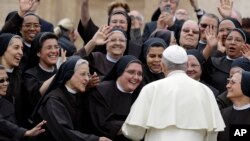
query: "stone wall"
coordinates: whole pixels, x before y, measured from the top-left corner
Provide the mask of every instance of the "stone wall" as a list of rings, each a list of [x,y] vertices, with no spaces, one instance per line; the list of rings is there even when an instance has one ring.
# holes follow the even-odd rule
[[[37,12],[41,17],[52,22],[56,26],[57,22],[61,19],[65,17],[69,18],[75,21],[76,26],[78,24],[80,16],[80,12],[81,0],[41,0],[39,8]],[[89,0],[90,8],[90,14],[96,24],[99,25],[106,24],[107,20],[107,5],[113,0]],[[145,21],[149,21],[153,12],[158,5],[159,0],[126,0],[130,6],[132,10],[136,9],[142,13],[145,17]],[[0,27],[2,27],[5,18],[8,12],[18,9],[18,0],[1,0],[0,11]],[[217,10],[217,6],[219,6],[219,0],[198,0],[200,8],[204,9],[209,12],[212,12],[218,14]],[[250,17],[250,10],[247,10],[250,5],[249,0],[234,0],[234,4],[235,8],[241,12],[243,17]],[[195,14],[188,0],[180,0],[179,8],[183,8],[187,9],[190,14],[191,19],[196,20]],[[82,43],[78,42],[78,46],[82,46]]]

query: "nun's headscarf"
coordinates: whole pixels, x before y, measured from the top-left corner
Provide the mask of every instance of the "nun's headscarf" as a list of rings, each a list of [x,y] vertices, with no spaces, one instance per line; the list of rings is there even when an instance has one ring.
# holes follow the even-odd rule
[[[114,28],[110,31],[113,32],[118,32],[122,33],[125,37],[127,40],[127,35],[125,31],[121,29],[117,28]]]
[[[117,80],[118,77],[120,77],[128,66],[128,65],[132,63],[136,63],[141,64],[141,61],[136,58],[135,56],[130,55],[126,55],[122,57],[121,57],[116,63],[113,67],[111,71],[104,77],[103,81],[113,80]]]
[[[203,65],[205,62],[206,61],[204,57],[201,53],[202,52],[197,51],[199,50],[194,49],[191,49],[186,51],[187,53],[187,55],[193,55],[195,58],[196,56],[196,58],[200,64],[201,65]]]
[[[232,62],[231,67],[231,68],[238,67],[239,67],[246,71],[250,71],[250,60],[246,58],[242,57],[236,59]]]
[[[142,48],[142,52],[140,58],[140,60],[144,63],[146,63],[146,58],[150,48],[153,47],[160,47],[164,48],[164,49],[168,47],[163,39],[159,38],[148,38],[148,40],[143,43]]]
[[[234,18],[229,17],[222,19],[220,22],[221,25],[221,21],[222,22],[226,20],[229,20],[230,21],[234,24],[235,28],[242,28],[242,27],[238,20]]]
[[[37,34],[33,40],[31,44],[30,53],[29,58],[28,56],[28,61],[27,66],[25,70],[29,68],[31,68],[37,65],[38,65],[40,59],[37,55],[37,54],[41,49],[43,45],[44,41],[46,41],[48,39],[54,39],[58,40],[58,38],[54,33],[50,32],[41,32]]]
[[[228,35],[233,31],[235,31],[239,33],[242,37],[243,38],[245,43],[250,44],[250,36],[248,32],[243,29],[239,28],[234,28],[234,29],[230,31]]]
[[[78,62],[78,60],[82,59],[82,62],[86,62],[87,65],[88,63],[85,59],[85,61],[78,56],[71,56],[67,61],[62,64],[56,74],[47,91],[46,90],[46,94],[47,94],[51,91],[55,89],[64,85],[65,85],[66,81],[70,80],[73,75],[75,71],[75,67]]]
[[[169,47],[171,40],[171,31],[164,29],[159,29],[161,30],[157,30],[153,32],[150,36],[151,39],[151,37],[154,38],[160,38],[164,40],[167,47],[168,45]]]
[[[244,71],[242,72],[241,87],[242,91],[244,95],[248,96],[250,99],[250,72],[246,71]]]
[[[7,48],[9,45],[9,44],[13,38],[19,38],[21,40],[23,39],[18,35],[13,34],[9,33],[4,33],[0,35],[0,56],[4,56],[3,55],[7,49]]]

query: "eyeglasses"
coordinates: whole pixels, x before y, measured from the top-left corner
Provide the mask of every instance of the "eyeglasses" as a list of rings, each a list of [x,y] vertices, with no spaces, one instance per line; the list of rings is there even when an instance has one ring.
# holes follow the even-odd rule
[[[162,2],[166,2],[175,3],[178,1],[176,0],[162,0]]]
[[[9,78],[0,78],[0,83],[9,82]]]
[[[241,39],[239,38],[238,38],[229,37],[225,39],[227,40],[225,41],[231,42],[233,41],[237,44],[245,42]]]
[[[227,84],[229,84],[233,85],[237,83],[241,83],[239,82],[237,82],[231,78],[227,78]]]
[[[23,24],[23,28],[24,27],[28,29],[32,29],[31,28],[37,29],[41,27],[41,25],[39,24]]]
[[[195,64],[190,64],[189,67],[194,68],[199,67],[201,65]]]
[[[128,73],[130,75],[136,76],[137,74],[138,77],[142,77],[143,73],[139,71],[140,72],[136,72],[135,70],[128,70],[124,72]]]
[[[216,26],[203,23],[198,24],[201,26],[199,27],[206,28],[209,26],[212,26],[216,28],[218,27]]]
[[[182,29],[183,32],[188,33],[189,33],[191,30],[193,34],[197,34],[201,33],[197,30],[189,29]]]
[[[205,28],[209,25],[207,24],[200,23],[200,27]]]
[[[90,80],[92,77],[92,75],[88,72],[85,72],[78,74],[83,77],[88,77]]]

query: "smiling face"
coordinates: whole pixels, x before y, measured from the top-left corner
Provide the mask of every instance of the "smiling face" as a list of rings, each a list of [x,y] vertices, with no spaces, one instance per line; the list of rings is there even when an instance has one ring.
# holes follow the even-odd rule
[[[40,59],[39,58],[39,63],[45,68],[49,69],[54,66],[57,62],[59,55],[59,47],[58,43],[56,39],[49,39],[45,40],[42,44],[42,47],[40,51],[37,54]]]
[[[186,72],[188,76],[198,81],[200,80],[200,77],[202,73],[202,70],[200,64],[195,56],[191,55],[188,55],[187,69]]]
[[[40,25],[38,17],[37,17],[33,15],[30,15],[26,16],[23,18],[23,22],[20,32],[22,35],[22,37],[26,42],[31,43],[34,38],[41,30],[41,25]]]
[[[4,69],[0,69],[0,96],[5,96],[6,95],[8,84],[9,86],[8,76],[5,70]]]
[[[86,89],[86,87],[90,79],[89,67],[88,64],[84,63],[85,64],[80,64],[76,70],[75,71],[73,75],[70,80],[67,81],[66,84],[68,86],[72,89],[78,92],[84,92]]]
[[[110,36],[108,40],[109,40],[106,45],[107,53],[110,56],[114,58],[118,58],[122,56],[123,56],[123,54],[126,48],[126,43],[127,39],[125,38],[124,34],[118,31],[114,31],[112,35]]]
[[[23,41],[22,43],[21,39],[17,38],[12,38],[2,58],[2,62],[6,69],[14,68],[15,67],[19,66],[19,64],[23,55]]]
[[[121,30],[127,31],[128,29],[128,22],[126,18],[123,14],[115,14],[111,16],[109,25],[113,27],[114,28],[123,29]]]
[[[156,73],[160,73],[162,71],[161,64],[162,52],[163,54],[164,48],[162,47],[150,47],[147,54],[146,58],[146,62],[149,69],[154,72]]]
[[[241,46],[245,43],[244,39],[240,33],[236,31],[232,31],[227,37],[225,42],[226,52],[229,57],[233,59],[235,59],[242,56],[241,51]]]
[[[143,76],[142,75],[143,73],[141,64],[135,63],[130,63],[124,71],[120,77],[118,77],[117,82],[123,89],[124,90],[127,92],[131,92],[135,90],[140,84],[142,80]]]
[[[241,89],[241,81],[242,75],[240,73],[236,73],[228,80],[228,84],[226,86],[228,91],[227,96],[228,98],[232,99],[236,98],[241,97],[244,95]]]

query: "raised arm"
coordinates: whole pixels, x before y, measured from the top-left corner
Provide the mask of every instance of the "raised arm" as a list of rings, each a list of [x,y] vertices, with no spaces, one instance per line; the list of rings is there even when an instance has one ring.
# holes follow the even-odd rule
[[[82,0],[81,11],[81,22],[83,27],[86,28],[87,25],[90,19],[89,9],[88,0]]]

